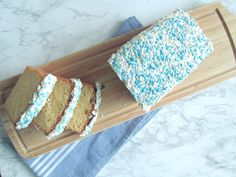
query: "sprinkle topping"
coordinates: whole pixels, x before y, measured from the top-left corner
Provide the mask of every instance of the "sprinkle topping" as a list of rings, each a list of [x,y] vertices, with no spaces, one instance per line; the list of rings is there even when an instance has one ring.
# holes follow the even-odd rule
[[[114,54],[111,57],[108,61],[121,80],[123,81],[135,99],[145,110],[149,110],[154,105],[174,87],[188,77],[193,70],[213,51],[213,46],[211,42],[202,31],[195,20],[185,12],[179,9],[173,13],[160,20],[155,24],[150,27],[136,36],[130,41],[125,44]]]

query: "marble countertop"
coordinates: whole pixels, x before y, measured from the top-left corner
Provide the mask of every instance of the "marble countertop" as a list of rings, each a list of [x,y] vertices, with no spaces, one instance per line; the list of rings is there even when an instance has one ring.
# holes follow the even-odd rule
[[[191,177],[195,176],[208,177],[236,177],[236,90],[236,77],[222,83],[166,106],[136,135],[123,147],[99,173],[98,177],[166,177]],[[37,66],[74,52],[91,46],[109,38],[121,22],[130,16],[134,15],[145,25],[151,24],[160,17],[172,11],[178,7],[187,10],[211,1],[209,0],[180,0],[166,1],[156,0],[116,1],[102,0],[95,4],[95,1],[60,0],[36,1],[22,0],[14,1],[0,0],[0,81],[21,72],[27,65]],[[3,177],[26,177],[35,175],[20,161],[13,149],[7,143],[8,139],[0,119],[0,172]],[[236,0],[221,0],[224,4],[236,13]]]

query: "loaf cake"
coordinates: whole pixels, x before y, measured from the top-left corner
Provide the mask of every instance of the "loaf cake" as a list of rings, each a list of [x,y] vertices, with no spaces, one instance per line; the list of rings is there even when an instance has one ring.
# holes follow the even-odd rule
[[[180,83],[189,76],[192,71],[197,68],[200,63],[213,51],[213,47],[212,43],[203,32],[196,21],[187,13],[179,9],[173,13],[161,19],[156,23],[139,34],[125,44],[114,54],[111,57],[108,61],[120,80],[124,82],[126,86],[138,103],[142,106],[144,110],[148,110],[159,101],[163,97],[170,92],[173,87]]]
[[[16,129],[26,128],[32,121],[36,127],[43,131],[49,139],[62,133],[65,128],[75,132],[80,133],[82,137],[88,133],[97,117],[99,104],[101,99],[101,88],[98,82],[94,83],[82,82],[78,79],[67,79],[61,78],[32,67],[27,67],[20,77],[8,98],[4,106],[12,121],[16,125]]]

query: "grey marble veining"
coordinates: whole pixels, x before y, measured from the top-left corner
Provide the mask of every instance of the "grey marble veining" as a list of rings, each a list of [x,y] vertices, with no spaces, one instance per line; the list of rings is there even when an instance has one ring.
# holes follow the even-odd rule
[[[174,176],[193,177],[197,176],[206,177],[210,176],[219,177],[236,177],[236,100],[236,77],[222,83],[164,107],[139,133],[128,142],[102,170],[97,176],[102,177],[133,177]],[[212,0],[175,0],[171,1],[151,0],[114,1],[102,0],[98,2],[90,0],[85,1],[71,0],[51,0],[45,1],[37,0],[33,1],[25,0],[12,1],[6,0],[0,0],[0,81],[21,72],[27,65],[37,66],[74,52],[94,45],[109,38],[122,21],[128,17],[134,15],[145,25],[153,23],[159,18],[179,7],[185,10],[190,9],[211,1]],[[20,160],[11,145],[4,130],[0,118],[0,172],[3,177],[25,177],[34,175]],[[236,1],[232,0],[221,0],[231,11],[236,13]]]

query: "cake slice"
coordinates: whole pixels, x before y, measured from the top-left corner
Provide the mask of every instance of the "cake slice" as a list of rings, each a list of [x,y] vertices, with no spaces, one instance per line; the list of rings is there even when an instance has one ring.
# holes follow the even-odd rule
[[[178,84],[188,77],[193,70],[197,68],[200,63],[213,51],[213,47],[212,43],[203,32],[194,19],[187,13],[179,9],[178,10],[162,19],[136,36],[125,44],[114,54],[111,57],[108,61],[120,79],[124,83],[135,99],[143,108],[144,110],[148,110],[159,101],[167,94]]]
[[[95,82],[95,89],[83,87],[80,100],[79,99],[78,106],[75,108],[74,113],[74,114],[72,118],[67,126],[67,129],[69,129],[75,132],[80,133],[81,133],[81,136],[85,136],[91,131],[96,120],[99,112],[99,107],[101,103],[101,85],[99,82]],[[88,110],[87,105],[91,105],[91,106],[88,112]],[[78,120],[78,115],[81,118],[79,119]],[[88,119],[88,114],[89,116],[89,122]],[[95,93],[95,98],[94,95],[94,91]]]
[[[86,127],[91,121],[94,116],[92,116],[95,108],[97,88],[94,83],[81,82],[79,79],[65,79],[48,74],[41,70],[28,66],[20,77],[8,98],[4,106],[12,121],[16,126],[17,129],[25,128],[32,122],[41,130],[50,138],[62,133],[66,126],[73,131],[81,133],[86,129]]]

